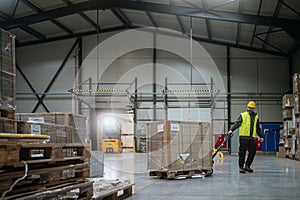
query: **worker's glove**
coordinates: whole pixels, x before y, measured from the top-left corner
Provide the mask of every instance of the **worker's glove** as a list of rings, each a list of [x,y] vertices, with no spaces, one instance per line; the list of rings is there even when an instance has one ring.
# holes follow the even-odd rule
[[[232,130],[229,130],[226,134],[226,136],[229,136],[233,133]]]
[[[262,142],[264,141],[264,138],[261,138],[259,139],[261,143]]]

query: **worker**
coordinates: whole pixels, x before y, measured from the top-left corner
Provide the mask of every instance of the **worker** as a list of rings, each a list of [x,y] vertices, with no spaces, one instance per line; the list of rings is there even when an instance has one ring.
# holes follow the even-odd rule
[[[232,134],[235,130],[239,128],[239,144],[240,142],[239,151],[239,162],[238,160],[239,167],[239,171],[240,173],[244,173],[247,171],[251,173],[254,171],[250,167],[253,162],[256,152],[256,142],[255,144],[256,132],[260,138],[260,142],[263,142],[263,137],[261,133],[261,129],[259,125],[259,121],[258,114],[254,112],[255,108],[256,108],[256,104],[254,101],[250,101],[247,106],[247,111],[244,112],[240,114],[238,118],[228,132],[228,135]],[[245,164],[246,150],[248,147],[248,156]]]

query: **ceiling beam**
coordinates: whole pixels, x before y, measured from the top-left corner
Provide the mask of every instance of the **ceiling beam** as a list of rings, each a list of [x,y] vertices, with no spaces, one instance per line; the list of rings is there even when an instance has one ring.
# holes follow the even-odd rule
[[[33,10],[39,14],[37,15],[44,15],[45,12],[40,9],[42,8],[40,8],[36,5],[29,1],[25,0],[20,0]],[[68,28],[59,22],[55,19],[49,19],[52,23],[56,25],[60,28],[66,32],[70,34],[73,34],[73,31],[72,31]],[[16,20],[15,18],[14,20]],[[1,24],[0,26],[1,28]]]
[[[20,27],[22,30],[32,35],[41,40],[45,40],[46,38],[46,36],[31,28],[27,26],[24,26]]]
[[[97,29],[100,29],[100,27],[92,20],[85,14],[82,12],[78,13],[80,16],[92,26]],[[64,3],[69,6],[70,5],[74,4],[68,0],[63,0]]]
[[[124,26],[130,26],[131,24],[131,22],[123,12],[119,9],[111,9],[111,10],[116,17],[121,21]]]
[[[239,43],[240,31],[241,28],[240,25],[241,27],[240,23],[237,23],[236,38],[236,39],[235,43],[238,44]],[[242,1],[243,0],[239,0],[238,4],[239,2],[238,9],[238,13],[241,13]]]
[[[283,52],[275,51],[264,49],[246,46],[244,45],[226,42],[214,40],[210,40],[206,38],[194,37],[193,38],[194,40],[200,42],[208,43],[218,45],[231,47],[241,49],[264,53],[279,56],[287,57],[288,55],[287,53]],[[48,38],[44,41],[36,40],[38,41],[33,41],[18,43],[15,45],[18,47],[26,46],[43,43],[55,41],[68,39],[90,35],[94,35],[97,34],[97,30],[92,30],[94,31],[89,31],[72,35],[59,36],[57,37]],[[118,31],[130,29],[126,26],[119,26],[117,27],[109,28],[100,30],[100,33]],[[130,28],[142,28],[144,27],[132,26]]]
[[[250,45],[252,48],[254,40],[256,33],[257,27],[256,23],[255,25],[253,31],[252,37]],[[261,11],[262,5],[263,0],[260,0],[258,9],[257,14],[259,16]]]
[[[100,33],[104,33],[117,31],[124,30],[128,29],[128,27],[123,26],[119,26],[117,27],[107,28],[105,29],[88,31],[80,33],[75,33],[72,35],[67,35],[52,37],[47,38],[44,40],[38,40],[23,42],[18,42],[16,43],[16,47],[21,47],[33,45],[50,42],[75,38],[91,35],[94,35]]]
[[[267,33],[263,43],[263,47],[261,47],[265,49],[266,47],[266,45],[269,39],[270,33],[273,29],[274,28],[273,26],[274,22],[277,18],[279,14],[282,4],[278,1],[275,9],[273,15],[272,23],[270,25],[268,29],[268,33]]]
[[[179,6],[173,5],[168,5],[157,3],[144,2],[127,0],[91,0],[67,6],[46,11],[45,12],[19,18],[12,21],[1,23],[0,26],[5,29],[10,29],[19,27],[23,25],[27,25],[47,20],[49,20],[89,10],[106,9],[123,9],[139,10],[160,13],[182,16],[187,16],[192,17],[226,21],[238,23],[254,24],[264,26],[269,26],[273,19],[273,17],[236,13],[221,11],[207,11],[203,9],[188,7]],[[273,25],[275,27],[280,27],[284,28],[286,32],[296,39],[300,41],[300,20],[289,19],[283,18],[277,18]]]
[[[15,16],[16,11],[18,7],[20,0],[16,0],[14,8],[12,12],[11,16],[12,20]]]

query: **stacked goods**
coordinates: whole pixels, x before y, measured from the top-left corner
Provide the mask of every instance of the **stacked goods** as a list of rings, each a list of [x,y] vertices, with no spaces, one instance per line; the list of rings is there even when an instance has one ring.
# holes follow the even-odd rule
[[[10,114],[10,112],[14,113],[15,105],[15,92],[16,78],[15,55],[15,36],[7,32],[0,29],[0,85],[0,107],[1,117],[5,117],[10,118],[14,116],[15,115]],[[8,111],[9,115],[7,116],[6,117]]]
[[[74,132],[75,132],[73,127],[69,126],[62,125],[58,124],[42,123],[33,123],[27,122],[26,124],[25,122],[22,128],[22,132],[20,133],[37,134],[50,135],[50,142],[53,143],[74,143]]]
[[[0,141],[0,151],[1,155],[0,160],[0,192],[4,200],[3,193],[9,199],[51,199],[59,195],[65,195],[65,191],[69,188],[78,189],[82,188],[82,187],[77,184],[86,183],[86,178],[89,178],[90,174],[90,155],[84,144],[60,144],[37,142],[28,142],[12,139],[4,141]],[[92,190],[92,184],[90,181],[89,194],[86,199],[91,199],[93,193]],[[34,197],[30,198],[31,195],[44,193],[46,194],[41,195],[43,198]],[[61,188],[61,192],[57,191],[57,187]],[[84,193],[83,189],[80,193]],[[62,200],[66,198],[58,198]],[[55,186],[53,190],[50,189]]]
[[[299,136],[299,127],[300,105],[300,73],[295,73],[293,76],[293,94],[287,94],[283,96],[283,129],[282,134],[280,139],[281,143],[280,152],[277,154],[282,156],[280,157],[284,157],[283,150],[285,149],[286,153],[285,156],[293,159],[299,155],[298,150],[299,152],[299,143],[297,139]]]
[[[297,156],[298,156],[299,147],[299,143],[297,139],[299,136],[299,125],[300,107],[300,73],[295,73],[293,76],[293,84],[294,102],[294,106],[293,113],[294,111],[293,120],[293,124],[295,128],[295,131],[292,132],[292,136],[290,139],[291,145],[290,158],[294,158]]]
[[[163,122],[155,122],[147,124],[147,160],[148,168],[150,171],[150,176],[157,176],[169,178],[175,178],[173,177],[182,173],[180,172],[186,172],[190,175],[199,170],[205,172],[212,173],[212,138],[211,125],[207,122],[194,122],[172,121],[165,121]],[[176,174],[172,173],[176,171]]]
[[[15,131],[14,121],[12,119],[4,118],[0,117],[0,133],[14,133]]]
[[[60,136],[65,137],[71,137],[67,139],[69,142],[78,143],[86,142],[87,138],[86,121],[86,117],[81,115],[77,115],[67,112],[54,112],[52,113],[16,113],[15,118],[22,122],[26,122],[27,126],[31,126],[35,124],[42,126],[40,130],[53,131],[48,133],[41,131],[43,135],[44,134],[50,134],[54,136],[56,132],[61,133]],[[32,129],[25,128],[26,131],[30,130],[32,133]],[[50,128],[51,124],[53,127],[53,129]],[[66,131],[61,131],[64,130]],[[54,143],[54,138],[53,141]]]

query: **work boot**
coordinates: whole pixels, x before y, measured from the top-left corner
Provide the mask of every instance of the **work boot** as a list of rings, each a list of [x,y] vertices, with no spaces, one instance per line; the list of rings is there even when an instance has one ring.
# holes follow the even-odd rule
[[[250,172],[248,173],[253,173],[254,172],[253,169],[252,169],[248,166],[246,165],[244,169],[244,170]]]
[[[246,173],[245,169],[241,168],[239,170],[240,173]]]

